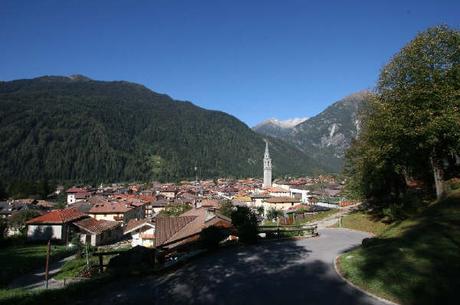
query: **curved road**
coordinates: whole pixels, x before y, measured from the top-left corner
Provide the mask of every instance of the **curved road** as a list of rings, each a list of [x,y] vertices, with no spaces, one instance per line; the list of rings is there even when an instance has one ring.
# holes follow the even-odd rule
[[[223,249],[214,254],[199,258],[171,274],[157,278],[151,277],[134,282],[121,281],[116,285],[102,289],[100,299],[84,303],[105,304],[260,304],[296,304],[325,304],[329,305],[340,304],[386,304],[370,297],[348,285],[336,273],[333,266],[333,259],[343,251],[360,244],[361,240],[369,235],[361,232],[338,229],[321,229],[320,237],[295,241],[269,242],[247,247]]]

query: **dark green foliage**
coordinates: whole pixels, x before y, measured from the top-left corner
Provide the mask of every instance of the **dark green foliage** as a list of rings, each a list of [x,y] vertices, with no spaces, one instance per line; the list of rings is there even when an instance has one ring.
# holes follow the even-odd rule
[[[166,206],[164,210],[160,211],[159,215],[162,216],[167,216],[171,217],[174,216],[178,216],[191,209],[192,208],[190,205],[186,204],[170,204]]]
[[[207,228],[206,228],[200,232],[200,241],[203,247],[204,247],[211,250],[218,248],[220,242],[222,241],[229,236],[229,232],[225,229],[212,226]]]
[[[238,233],[239,241],[246,243],[253,243],[257,241],[258,233],[258,227],[257,216],[250,208],[242,206],[244,207],[239,207],[231,214],[232,223],[236,228]]]
[[[160,179],[172,181],[195,176],[194,166],[198,167],[198,177],[236,176],[261,176],[264,142],[262,138],[234,117],[222,112],[205,110],[188,102],[178,102],[165,95],[158,94],[140,85],[126,82],[105,82],[79,78],[55,77],[43,77],[35,79],[0,82],[0,172],[3,179],[36,181],[47,178],[59,181],[94,182]],[[289,174],[305,175],[317,167],[308,156],[279,140],[269,139],[274,165],[274,175]]]
[[[411,204],[411,200],[407,199],[407,181],[418,181],[426,193],[433,194],[436,185],[436,193],[439,199],[444,193],[443,180],[460,174],[455,158],[460,153],[460,99],[458,94],[460,87],[460,32],[442,26],[428,29],[418,35],[390,60],[381,72],[375,96],[369,102],[360,136],[348,152],[345,171],[349,178],[347,188],[350,194],[368,199],[384,208],[389,217],[398,219],[401,215],[400,210]]]
[[[7,223],[6,219],[2,218],[0,218],[0,240],[3,240],[5,238],[8,227],[8,223]]]
[[[41,215],[38,211],[29,209],[24,209],[10,216],[8,220],[9,226],[19,230],[21,233],[25,234],[26,226],[26,222],[31,219]]]
[[[8,198],[8,194],[6,188],[6,187],[2,181],[0,181],[0,200],[3,200]]]
[[[282,211],[274,208],[270,208],[267,212],[267,219],[271,221],[273,220],[277,220],[278,218],[283,216],[285,214]]]
[[[17,180],[10,183],[8,187],[8,193],[7,191],[8,196],[14,199],[25,198],[47,199],[48,195],[54,192],[56,185],[50,182],[46,179],[42,180],[39,180],[35,182],[28,180]]]
[[[225,216],[230,218],[235,208],[230,200],[225,200],[220,204],[219,213]]]
[[[137,246],[133,248],[119,254],[111,259],[108,265],[108,270],[118,275],[121,274],[125,275],[144,274],[151,273],[155,264],[155,249],[151,249],[140,246]]]

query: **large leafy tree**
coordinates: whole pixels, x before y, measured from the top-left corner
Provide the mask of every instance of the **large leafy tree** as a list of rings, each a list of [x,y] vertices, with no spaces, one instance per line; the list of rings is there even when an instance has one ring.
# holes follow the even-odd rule
[[[361,195],[368,197],[372,195],[392,194],[398,197],[401,190],[404,191],[403,179],[416,178],[430,182],[434,180],[437,197],[441,197],[444,192],[443,182],[446,170],[457,162],[460,149],[460,32],[445,26],[439,26],[426,30],[418,35],[390,60],[388,64],[382,69],[377,86],[375,98],[371,101],[365,124],[361,135],[348,154],[348,174],[354,176],[351,180],[351,188]]]
[[[397,54],[392,59],[383,69],[380,76],[377,89],[379,99],[387,118],[392,120],[392,124],[386,125],[393,133],[389,139],[403,159],[403,166],[409,169],[416,170],[427,163],[431,165],[438,197],[443,195],[444,164],[460,151],[460,32],[444,26],[438,26],[421,33]]]

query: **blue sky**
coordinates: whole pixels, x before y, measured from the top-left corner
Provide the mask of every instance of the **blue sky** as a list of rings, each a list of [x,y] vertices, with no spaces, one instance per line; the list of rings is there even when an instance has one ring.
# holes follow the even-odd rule
[[[281,119],[315,115],[332,103],[353,92],[373,87],[381,67],[403,46],[419,32],[433,25],[444,24],[460,28],[460,1],[447,0],[425,1],[267,1],[238,1],[234,0],[192,1],[126,1],[41,1],[0,0],[0,80],[37,77],[43,75],[59,75],[82,74],[98,80],[125,80],[143,84],[155,91],[168,94],[176,99],[188,100],[202,107],[228,112],[251,126],[267,118],[275,117]]]

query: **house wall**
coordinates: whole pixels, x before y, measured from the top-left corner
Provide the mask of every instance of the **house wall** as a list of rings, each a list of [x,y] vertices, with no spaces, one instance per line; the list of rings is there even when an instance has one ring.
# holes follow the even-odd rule
[[[160,194],[164,196],[168,199],[174,199],[176,195],[175,192],[169,192],[161,191]]]
[[[144,218],[144,215],[142,207],[139,207],[131,209],[130,210],[124,213],[108,213],[104,214],[100,213],[95,214],[93,213],[89,214],[89,216],[96,219],[97,220],[102,220],[117,221],[121,222],[126,223],[131,219],[140,219]]]
[[[100,234],[91,234],[87,233],[87,234],[84,233],[80,234],[80,240],[84,245],[86,242],[87,238],[89,239],[91,247],[92,246],[97,246],[109,244],[119,241],[122,237],[123,235],[122,231],[120,227],[117,228],[113,230],[109,230],[105,231]]]
[[[89,214],[90,216],[91,217],[97,220],[101,220],[118,221],[118,220],[114,219],[121,216],[124,214],[118,213],[109,213],[105,214]]]
[[[290,196],[290,192],[288,191],[284,192],[276,192],[270,193],[272,192],[268,193],[271,195],[269,196],[276,197],[288,197]]]
[[[296,197],[296,195],[300,195],[301,202],[309,204],[308,198],[309,194],[309,192],[308,190],[292,189],[291,190],[291,196]]]
[[[150,228],[146,230],[142,230],[146,228],[144,227],[131,233],[132,239],[132,247],[138,246],[150,247],[150,248],[154,247],[154,239],[146,238],[141,237],[144,235],[147,235],[154,236],[155,232],[155,228],[148,227]]]
[[[291,207],[295,205],[294,203],[275,203],[277,204],[272,203],[264,202],[263,207],[264,205],[265,212],[266,212],[270,209],[274,208],[278,210],[282,210],[285,211],[289,209]]]
[[[62,225],[55,225],[46,224],[42,225],[28,225],[27,228],[27,239],[30,240],[47,240],[51,239],[62,240],[65,238],[64,229],[63,231],[64,226]]]
[[[165,207],[153,207],[152,209],[154,213],[155,214],[156,214],[165,209]]]
[[[76,202],[76,198],[74,193],[70,193],[68,194],[67,195],[67,204],[70,205]]]

